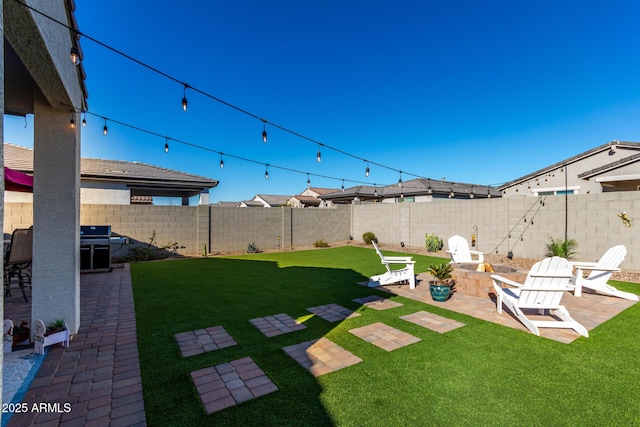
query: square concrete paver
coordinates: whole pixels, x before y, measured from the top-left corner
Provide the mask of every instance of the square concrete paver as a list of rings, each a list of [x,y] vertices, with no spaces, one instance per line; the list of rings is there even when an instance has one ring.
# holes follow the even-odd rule
[[[187,357],[207,352],[237,345],[235,341],[222,326],[214,326],[209,328],[179,333],[174,335],[179,348],[183,357]]]
[[[377,310],[384,310],[402,306],[402,304],[391,300],[390,299],[381,297],[376,295],[366,297],[353,299],[354,302],[358,303],[370,308]]]
[[[256,328],[266,336],[271,337],[303,329],[306,329],[306,326],[285,313],[275,315],[251,319],[248,321],[253,324]]]
[[[302,366],[309,371],[316,377],[339,370],[358,363],[363,360],[326,338],[319,338],[321,339],[312,340],[298,344],[288,346],[283,348],[286,353]]]
[[[306,310],[316,315],[329,322],[341,321],[346,319],[360,316],[360,313],[356,313],[348,309],[337,304],[332,303],[330,304],[308,308]]]
[[[440,333],[443,333],[465,326],[465,324],[448,318],[424,311],[420,311],[418,312],[402,316],[399,318],[407,321]]]
[[[259,397],[278,390],[278,388],[250,357],[243,358],[194,371],[190,375],[207,413],[212,413],[251,399]]]
[[[358,337],[387,351],[392,351],[410,344],[421,341],[421,339],[399,330],[380,322],[378,322],[365,326],[349,330],[349,332]]]

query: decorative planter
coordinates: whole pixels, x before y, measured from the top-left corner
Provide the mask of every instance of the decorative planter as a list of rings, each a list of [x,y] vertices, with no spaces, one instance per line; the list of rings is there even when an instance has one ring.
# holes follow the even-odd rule
[[[431,281],[429,287],[432,298],[434,301],[443,302],[449,299],[451,295],[453,285],[449,284],[446,285],[436,281]]]
[[[47,346],[60,343],[64,347],[69,347],[69,330],[65,321],[65,330],[46,335],[46,328],[43,321],[38,319],[34,324],[35,328],[34,335],[34,353],[40,354],[44,354],[44,350]]]

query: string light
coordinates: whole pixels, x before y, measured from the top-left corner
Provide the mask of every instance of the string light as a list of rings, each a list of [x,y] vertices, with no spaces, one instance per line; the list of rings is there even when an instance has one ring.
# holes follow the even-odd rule
[[[318,145],[317,158],[317,162],[320,163],[322,161],[320,148],[321,146],[321,144]]]
[[[368,177],[369,177],[370,171],[369,164],[367,161],[367,166],[365,172],[365,176]]]
[[[86,112],[84,112],[84,115],[82,121],[82,127],[86,127],[87,123],[86,118]]]
[[[475,187],[471,186],[470,193],[469,197],[471,198],[469,199],[473,199],[474,197],[474,188]]]
[[[80,53],[78,47],[74,45],[74,46],[71,47],[70,52],[70,58],[71,62],[75,65],[79,65],[80,63]]]
[[[222,153],[220,153],[220,168],[223,169],[224,167],[224,162],[222,157]]]
[[[490,191],[491,187],[492,186],[488,186],[487,189],[487,198],[491,198],[492,196]]]
[[[107,120],[105,117],[104,121],[105,119],[103,130],[103,135],[105,135],[105,137],[108,133]]]
[[[307,173],[307,186],[309,189],[311,184],[310,182],[309,173]]]
[[[341,191],[344,192],[345,190],[344,183],[344,179],[342,180]]]
[[[398,185],[401,189],[402,185],[402,171],[399,172],[399,178]]]
[[[269,179],[268,166],[269,166],[267,163],[265,173],[265,179],[267,180]]]
[[[182,107],[184,112],[186,112],[188,108],[188,101],[186,97],[186,92],[188,85],[186,84],[184,84],[183,96],[182,101]]]
[[[374,196],[377,197],[378,197],[377,187],[374,183]]]
[[[168,143],[169,139],[167,136],[164,148],[165,153],[168,153],[169,151],[169,145]]]
[[[263,118],[263,130],[262,135],[263,143],[267,143],[268,137],[267,139],[266,122]]]
[[[432,194],[432,190],[431,183],[430,179],[428,179],[428,194]]]
[[[73,112],[70,120],[70,127],[71,129],[75,129],[75,126],[76,128]]]

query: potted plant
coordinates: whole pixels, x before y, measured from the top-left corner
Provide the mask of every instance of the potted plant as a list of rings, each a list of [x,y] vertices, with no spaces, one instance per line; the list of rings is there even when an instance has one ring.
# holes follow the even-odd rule
[[[452,277],[453,267],[450,263],[443,263],[441,264],[432,264],[427,268],[427,272],[435,279],[429,282],[431,296],[434,301],[444,302],[451,296],[453,286],[456,284]]]
[[[65,320],[63,319],[57,319],[45,328],[43,320],[37,319],[34,323],[34,352],[40,354],[44,354],[44,348],[50,345],[60,343],[65,347],[69,347],[69,330]]]

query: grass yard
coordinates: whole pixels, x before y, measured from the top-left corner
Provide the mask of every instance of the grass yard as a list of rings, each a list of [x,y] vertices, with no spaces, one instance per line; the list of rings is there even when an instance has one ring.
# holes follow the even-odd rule
[[[354,303],[351,299],[374,295],[389,297],[388,293],[355,284],[383,271],[377,255],[371,249],[349,246],[330,249],[132,264],[131,269],[136,309],[138,340],[147,422],[151,426],[251,425],[296,426],[328,425],[351,426],[437,426],[640,425],[640,406],[637,401],[640,391],[640,304],[635,305],[569,345],[404,298],[391,297],[404,305],[380,312]],[[190,377],[191,371],[250,356],[280,389],[275,392],[207,416]],[[359,364],[315,378],[282,351],[283,347],[324,336],[364,360]],[[181,356],[173,334],[222,325],[239,345],[186,358]],[[422,340],[389,353],[352,335],[347,330],[379,321],[417,337]],[[304,322],[308,329],[267,338],[247,320],[284,312]],[[423,310],[462,322],[467,325],[441,335],[398,318],[403,315]],[[310,314],[305,308],[332,303],[360,312],[362,316],[333,324]],[[424,271],[431,261],[447,261],[414,254],[417,272]],[[632,291],[638,286],[616,282],[619,288]]]

